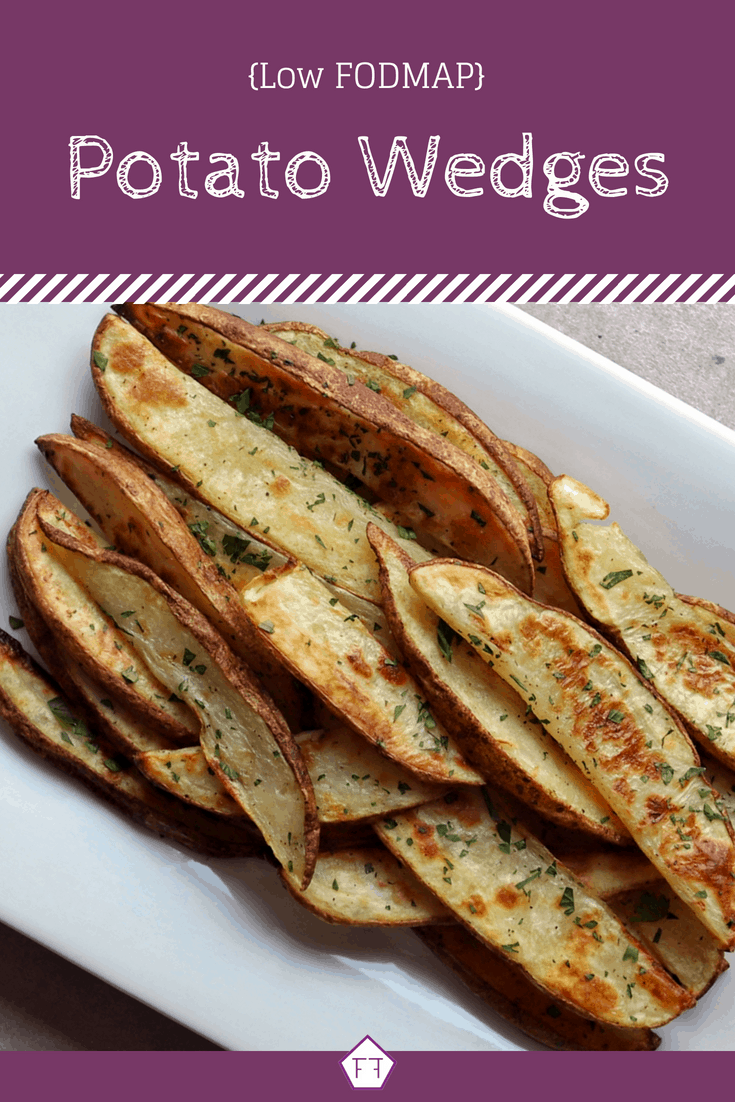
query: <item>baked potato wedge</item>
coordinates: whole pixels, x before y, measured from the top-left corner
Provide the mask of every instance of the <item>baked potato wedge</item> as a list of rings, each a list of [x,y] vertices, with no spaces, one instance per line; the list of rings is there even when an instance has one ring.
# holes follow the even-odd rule
[[[55,527],[38,509],[37,522],[43,538],[53,545],[53,553],[79,580],[93,601],[104,606],[113,621],[129,623],[129,638],[140,659],[171,695],[186,703],[197,722],[200,739],[207,761],[226,789],[259,828],[278,861],[290,868],[305,886],[314,868],[319,834],[313,790],[308,774],[289,729],[271,701],[258,689],[251,675],[205,618],[140,562],[94,547]]]
[[[653,1051],[660,1045],[660,1038],[649,1029],[606,1025],[584,1018],[565,1005],[552,1000],[517,967],[492,951],[461,925],[418,928],[415,932],[434,953],[465,982],[469,989],[503,1017],[536,1041],[556,1050],[587,1051]]]
[[[35,441],[43,455],[99,526],[109,543],[121,552],[147,564],[153,571],[205,615],[239,656],[246,660],[257,676],[264,683],[294,730],[303,727],[303,694],[299,686],[260,644],[259,635],[242,609],[232,584],[218,571],[209,540],[189,528],[171,501],[127,451],[96,427],[77,419],[77,429],[84,432],[84,439],[58,434],[40,437]]]
[[[172,841],[203,854],[217,857],[262,855],[266,849],[263,842],[252,824],[227,824],[171,798],[147,782],[136,769],[95,733],[63,698],[54,682],[33,662],[16,641],[0,630],[0,713],[17,735],[36,752],[73,776],[127,814],[135,821]]]
[[[121,305],[118,310],[180,368],[257,423],[267,425],[301,454],[320,461],[365,485],[377,498],[389,501],[394,508],[411,510],[401,518],[408,526],[418,515],[423,530],[438,539],[460,557],[491,564],[529,593],[533,584],[533,567],[526,524],[491,474],[445,438],[409,419],[381,394],[379,385],[370,387],[340,369],[330,357],[309,355],[265,329],[210,307],[195,304]]]
[[[448,911],[423,884],[384,847],[374,845],[358,849],[342,849],[330,852],[320,852],[313,877],[307,890],[301,889],[292,874],[281,869],[281,878],[294,898],[319,917],[331,923],[364,927],[413,926],[452,921]]]
[[[590,894],[534,837],[508,818],[485,791],[464,789],[420,808],[396,814],[375,825],[380,840],[428,886],[454,915],[487,945],[517,965],[553,998],[585,1016],[616,1026],[656,1027],[670,1020],[694,1002],[602,901]]]
[[[658,880],[645,889],[638,889],[616,895],[610,902],[611,907],[676,979],[685,988],[698,1000],[728,966],[723,952],[710,934],[695,915],[670,889],[666,881]]]
[[[314,357],[331,361],[342,372],[378,392],[414,422],[457,447],[473,458],[495,480],[522,517],[527,520],[529,539],[535,559],[544,557],[538,538],[539,534],[538,519],[533,495],[504,443],[470,410],[446,389],[392,356],[340,347],[339,342],[317,327],[303,322],[275,322],[264,324],[263,328]]]
[[[558,519],[564,569],[568,579],[592,619],[608,634],[681,718],[690,734],[709,752],[733,768],[735,761],[735,629],[729,614],[713,605],[679,597],[658,571],[648,563],[641,551],[626,537],[617,524],[605,525],[585,523],[607,519],[610,507],[596,493],[566,475],[551,484],[550,497]]]
[[[452,631],[410,586],[409,571],[414,564],[384,531],[370,524],[367,535],[379,561],[383,605],[394,636],[426,694],[433,713],[450,730],[456,731],[462,748],[488,782],[510,791],[541,815],[564,827],[580,830],[596,838],[620,844],[631,842],[629,833],[589,781],[541,725],[525,703],[476,653],[474,647]]]
[[[94,600],[57,551],[53,541],[45,536],[39,520],[39,511],[43,509],[47,524],[91,548],[100,548],[94,534],[46,491],[34,490],[27,497],[10,538],[10,552],[20,584],[63,650],[65,659],[77,663],[96,684],[122,702],[129,713],[157,735],[176,744],[188,745],[198,737],[199,726],[197,718],[185,703],[172,696],[150,670],[132,644],[130,631],[124,625],[130,616],[122,615],[118,621]]]
[[[462,634],[509,684],[515,685],[537,716],[615,810],[643,852],[680,897],[689,905],[723,948],[735,947],[735,844],[729,819],[718,808],[718,794],[703,781],[698,756],[679,722],[624,657],[595,632],[568,614],[536,604],[489,570],[449,560],[437,560],[411,569],[411,584],[445,621]]]
[[[326,729],[302,732],[295,737],[313,783],[320,823],[343,823],[377,818],[396,810],[412,807],[436,798],[446,792],[447,787],[426,781],[385,756],[366,739],[343,725]]]
[[[240,592],[244,607],[280,660],[355,730],[392,759],[427,782],[482,784],[481,775],[466,763],[455,743],[431,714],[416,683],[403,666],[377,640],[354,613],[350,613],[303,564],[268,573],[250,583]]]
[[[533,494],[537,505],[541,527],[541,537],[544,550],[543,565],[536,568],[534,598],[541,603],[561,608],[582,619],[586,619],[586,614],[569,585],[563,570],[556,519],[548,494],[548,488],[554,480],[554,475],[538,456],[521,446],[504,441]]]
[[[133,327],[114,315],[105,316],[93,340],[92,374],[104,408],[121,434],[165,475],[173,473],[187,494],[205,502],[266,545],[305,563],[319,575],[373,601],[379,593],[377,564],[364,532],[370,519],[387,529],[418,562],[431,557],[414,541],[402,539],[396,527],[377,515],[370,506],[316,463],[304,458],[263,425],[258,425],[175,367]]]

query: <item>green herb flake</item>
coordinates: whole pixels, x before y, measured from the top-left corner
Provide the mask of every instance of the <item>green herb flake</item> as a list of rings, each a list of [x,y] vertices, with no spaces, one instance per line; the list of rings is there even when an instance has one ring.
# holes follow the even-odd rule
[[[707,652],[708,655],[724,665],[730,666],[731,664],[729,658],[720,651],[716,650],[712,650]]]
[[[571,916],[574,912],[575,908],[574,899],[574,893],[572,887],[566,887],[563,892],[558,905],[563,909],[566,916]]]
[[[258,625],[259,629],[269,634],[273,634],[275,629],[273,623],[270,621],[264,621]]]
[[[601,587],[608,590],[625,580],[633,576],[633,571],[629,569],[609,572],[600,583]]]

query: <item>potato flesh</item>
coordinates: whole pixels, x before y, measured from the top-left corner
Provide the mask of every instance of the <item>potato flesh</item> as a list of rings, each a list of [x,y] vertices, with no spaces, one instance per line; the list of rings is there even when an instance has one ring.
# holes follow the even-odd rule
[[[531,836],[488,807],[481,792],[466,789],[450,802],[447,797],[412,811],[401,812],[375,826],[379,837],[480,939],[522,967],[534,982],[581,1013],[615,1025],[657,1026],[665,1023],[692,1003],[690,999],[622,925],[606,905],[591,895]]]
[[[464,637],[478,639],[478,651],[509,684],[515,684],[540,719],[616,811],[646,855],[724,948],[735,942],[730,923],[735,923],[735,847],[729,823],[717,808],[717,793],[710,789],[703,798],[699,791],[706,789],[696,753],[675,719],[641,682],[624,658],[572,617],[536,604],[486,570],[447,561],[427,564],[412,570],[411,581],[423,598]]]
[[[345,727],[301,733],[296,738],[314,786],[320,823],[348,822],[377,817],[399,809],[411,807],[435,798],[444,791],[441,785],[428,783],[384,756],[364,738]]]
[[[240,594],[245,608],[289,668],[353,727],[395,761],[429,781],[463,783],[482,783],[479,774],[466,764],[455,744],[425,708],[419,687],[354,614],[350,613],[303,565],[252,581]]]
[[[174,367],[139,333],[120,319],[108,317],[97,331],[95,350],[107,360],[104,372],[95,368],[95,380],[107,409],[122,433],[156,462],[175,470],[202,499],[257,538],[262,534],[286,555],[296,557],[318,573],[371,600],[379,594],[377,566],[365,534],[368,521],[373,520],[400,540],[397,529],[372,511],[369,505],[326,472],[321,466],[305,459],[264,427],[258,426]],[[429,556],[415,543],[400,541],[418,562]]]
[[[144,752],[137,757],[136,764],[148,779],[180,799],[213,813],[229,817],[242,818],[244,813],[240,805],[229,795],[208,764],[200,746],[175,750]]]
[[[425,886],[388,851],[376,846],[357,850],[350,849],[319,854],[313,878],[307,890],[301,892],[292,874],[281,872],[284,882],[297,900],[325,920],[334,923],[366,927],[375,926],[413,926],[451,919],[446,909]]]
[[[658,880],[645,889],[619,894],[611,900],[612,908],[679,982],[698,999],[727,966],[723,954],[710,934],[689,908],[671,891],[666,881]]]
[[[552,484],[551,496],[557,510],[565,571],[583,604],[594,619],[614,634],[615,638],[670,705],[678,711],[704,749],[735,767],[735,625],[704,608],[682,601],[659,572],[655,570],[616,524],[601,526],[584,523],[586,518],[602,519],[608,512],[607,504],[580,483],[567,477]]]

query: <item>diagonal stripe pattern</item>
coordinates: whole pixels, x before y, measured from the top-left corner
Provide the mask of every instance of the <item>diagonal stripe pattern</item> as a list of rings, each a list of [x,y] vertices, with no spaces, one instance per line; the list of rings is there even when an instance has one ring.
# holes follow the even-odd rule
[[[735,303],[735,274],[637,273],[568,273],[520,274],[506,273],[330,274],[326,273],[210,274],[44,274],[0,273],[0,303],[105,303],[115,299],[137,301],[212,301],[238,303],[464,303],[470,302],[553,303]]]

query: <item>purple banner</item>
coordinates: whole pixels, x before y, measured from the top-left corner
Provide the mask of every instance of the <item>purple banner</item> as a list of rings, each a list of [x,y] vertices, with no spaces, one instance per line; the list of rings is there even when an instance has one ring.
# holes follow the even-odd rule
[[[347,16],[343,3],[246,7],[232,3],[167,7],[135,0],[113,16],[84,0],[38,12],[16,6],[5,17],[4,95],[7,109],[3,121],[5,164],[2,176],[3,272],[422,273],[727,273],[731,271],[729,188],[735,164],[724,112],[729,96],[733,9],[723,2],[702,3],[695,16],[681,4],[625,0],[609,9],[578,0],[561,4],[456,3],[452,5],[374,3]]]
[[[127,1102],[131,1098],[158,1098],[164,1085],[166,1094],[187,1102],[196,1102],[211,1094],[214,1075],[219,1093],[248,1098],[285,1098],[293,1091],[328,1102],[360,1098],[360,1090],[353,1087],[342,1072],[340,1053],[126,1053],[123,1061],[114,1053],[3,1053],[2,1062],[5,1095],[13,1102],[20,1098],[32,1100],[58,1093],[59,1078],[74,1077],[74,1094],[79,1102],[91,1102],[98,1097],[101,1082],[108,1102]],[[521,1102],[542,1096],[552,1101],[568,1096],[571,1076],[593,1075],[595,1097],[601,1102],[617,1102],[629,1092],[632,1081],[637,1094],[655,1096],[672,1089],[677,1097],[694,1096],[701,1086],[702,1074],[728,1076],[733,1062],[726,1054],[706,1054],[665,1059],[635,1054],[452,1053],[394,1052],[395,1064],[379,1095],[366,1094],[386,1100],[419,1097],[429,1099],[452,1097],[456,1093],[514,1097]],[[109,1074],[114,1059],[115,1074]]]

